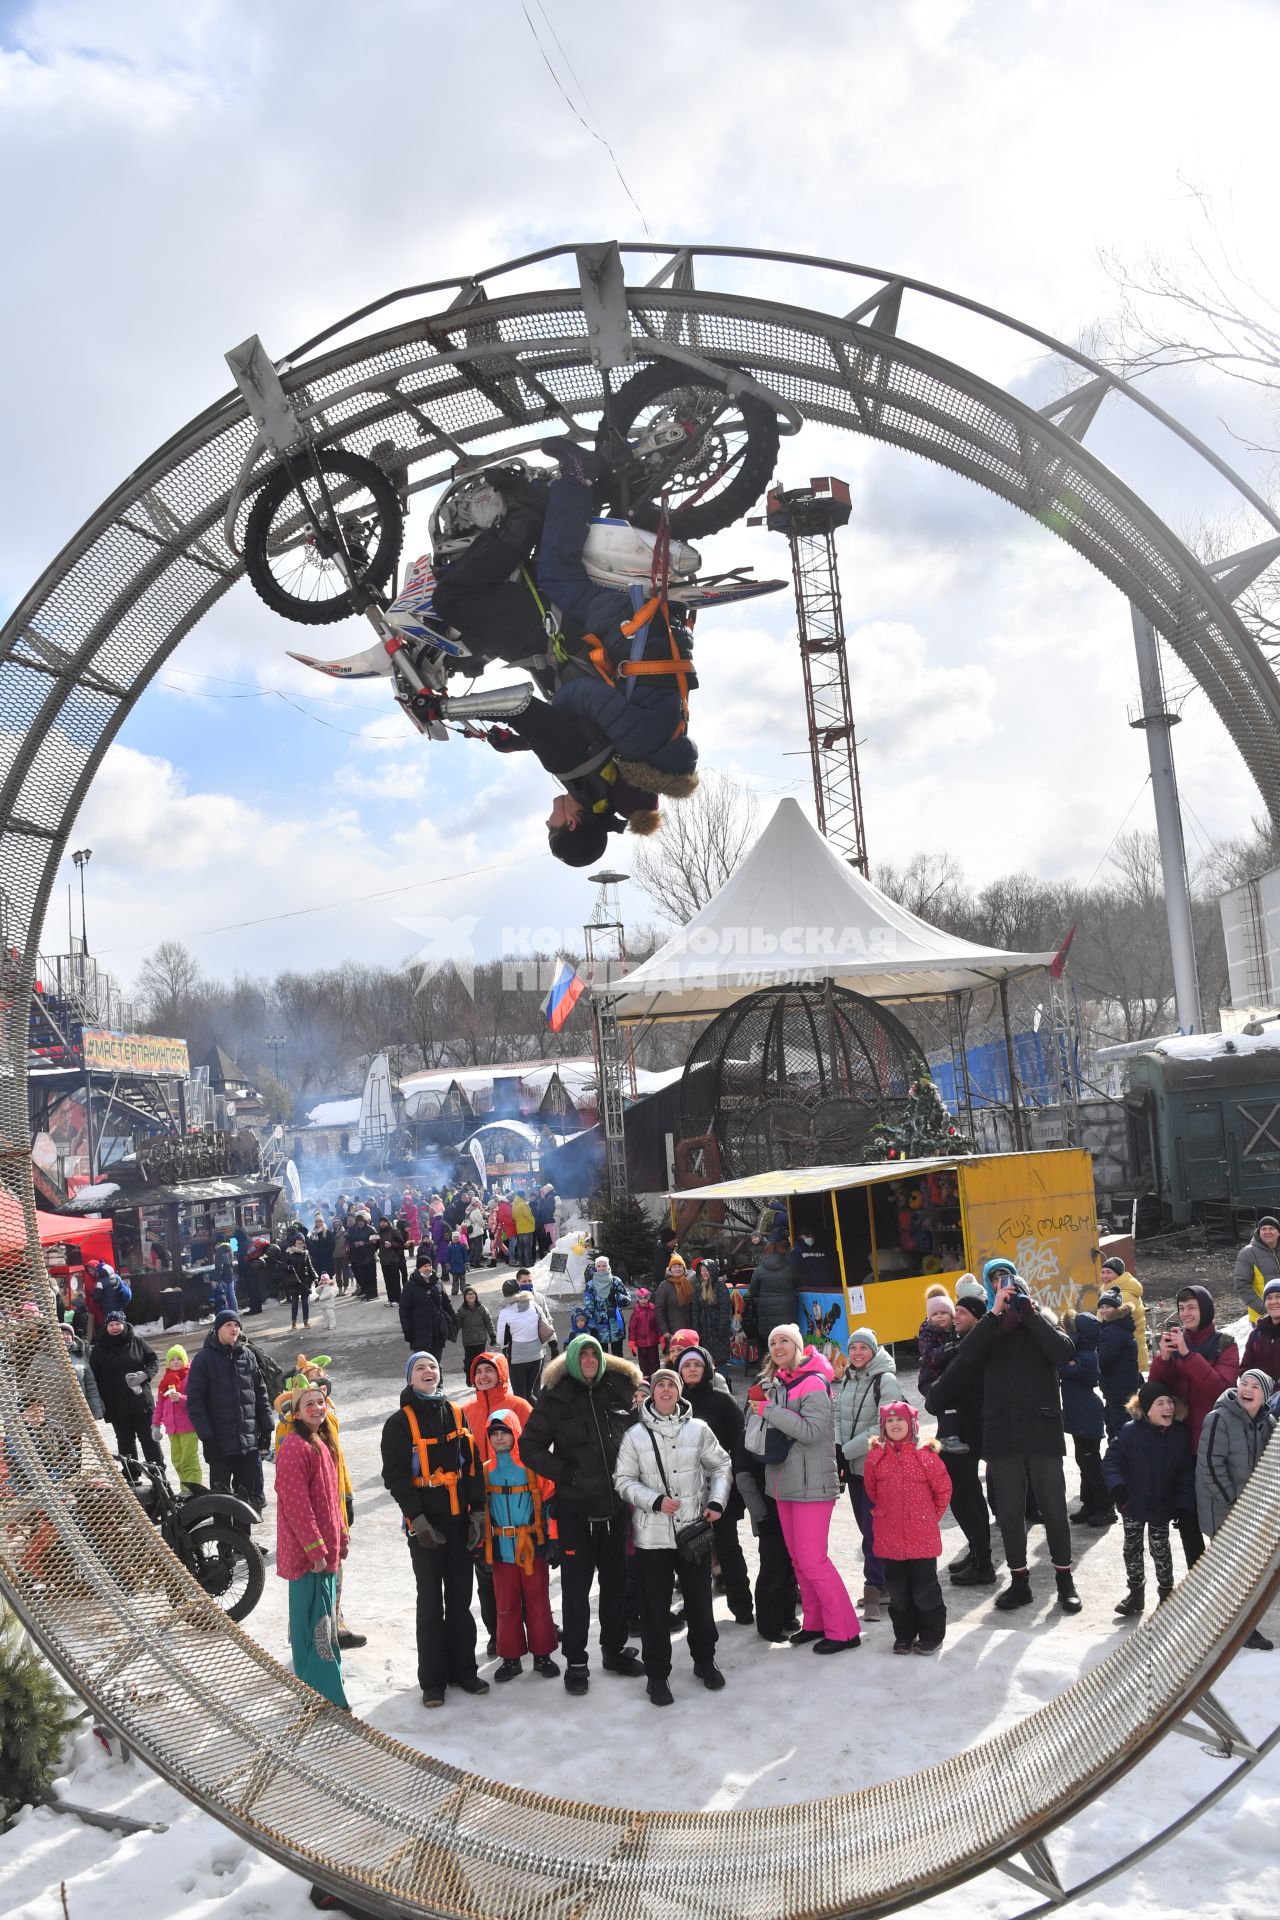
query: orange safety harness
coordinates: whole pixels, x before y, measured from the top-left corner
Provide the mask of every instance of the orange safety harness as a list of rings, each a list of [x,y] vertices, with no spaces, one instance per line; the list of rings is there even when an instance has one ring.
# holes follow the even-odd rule
[[[463,1439],[464,1429],[456,1407],[449,1403],[456,1423],[452,1431],[438,1440],[425,1435],[420,1430],[413,1408],[407,1404],[404,1408],[413,1444],[418,1456],[420,1472],[413,1477],[412,1484],[417,1487],[448,1488],[451,1515],[457,1517],[461,1511],[458,1495],[458,1489],[462,1476],[458,1471],[438,1467],[432,1470],[428,1451],[433,1447],[443,1447]]]
[[[543,1497],[537,1476],[526,1466],[526,1489],[532,1500],[534,1517],[532,1523],[514,1527],[499,1527],[492,1522],[489,1501],[491,1492],[506,1495],[520,1492],[519,1484],[502,1485],[486,1490],[485,1523],[485,1560],[488,1565],[495,1563],[494,1543],[496,1539],[506,1538],[515,1539],[515,1564],[524,1573],[530,1573],[534,1567],[537,1547],[548,1543],[543,1511]]]
[[[610,686],[616,686],[619,679],[634,680],[643,677],[672,677],[676,682],[682,717],[669,739],[676,740],[687,731],[689,712],[689,692],[697,686],[696,674],[688,654],[680,649],[671,620],[668,596],[670,533],[664,504],[654,549],[649,598],[636,608],[631,618],[620,623],[622,635],[629,639],[645,633],[655,617],[661,612],[669,648],[669,657],[630,659],[615,667],[600,637],[590,632],[582,636],[588,662]]]

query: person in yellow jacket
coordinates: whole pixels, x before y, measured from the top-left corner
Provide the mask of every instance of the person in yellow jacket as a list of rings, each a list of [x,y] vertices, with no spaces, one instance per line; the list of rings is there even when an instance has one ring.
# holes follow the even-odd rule
[[[1119,1290],[1125,1302],[1132,1309],[1138,1353],[1138,1364],[1144,1376],[1150,1368],[1150,1355],[1147,1337],[1145,1305],[1142,1287],[1136,1276],[1126,1269],[1123,1259],[1118,1256],[1112,1256],[1102,1261],[1100,1287],[1110,1286]]]
[[[1256,1323],[1260,1315],[1263,1292],[1268,1281],[1280,1277],[1280,1221],[1267,1214],[1258,1220],[1253,1236],[1237,1254],[1233,1275],[1233,1280],[1242,1308],[1248,1312],[1250,1323]]]
[[[535,1217],[527,1199],[522,1194],[516,1193],[511,1202],[518,1244],[515,1256],[516,1264],[523,1267],[533,1260],[533,1240],[536,1228]]]
[[[331,1384],[326,1371],[331,1362],[330,1356],[321,1355],[310,1358],[300,1354],[284,1389],[274,1402],[278,1418],[275,1433],[275,1448],[277,1455],[283,1439],[294,1431],[293,1418],[294,1397],[310,1386],[324,1390],[328,1404],[328,1423],[333,1439],[339,1493],[349,1531],[353,1523],[354,1511],[353,1485],[341,1444],[339,1419],[331,1397]],[[336,1609],[338,1624],[338,1645],[345,1650],[367,1645],[367,1637],[350,1628],[345,1621],[342,1603],[343,1567],[339,1566]]]

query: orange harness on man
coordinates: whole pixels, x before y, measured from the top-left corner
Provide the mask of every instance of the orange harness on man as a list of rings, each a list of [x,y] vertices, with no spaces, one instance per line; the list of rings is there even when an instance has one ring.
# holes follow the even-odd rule
[[[615,667],[602,640],[596,634],[588,633],[583,636],[586,657],[592,667],[612,687],[619,681],[658,676],[674,678],[679,697],[682,717],[670,738],[678,740],[687,730],[689,715],[689,693],[697,684],[696,673],[691,660],[681,650],[675,635],[665,594],[655,593],[636,610],[631,618],[620,623],[621,634],[630,639],[645,631],[659,612],[662,616],[669,648],[669,657],[652,659],[629,659]]]
[[[461,1513],[458,1490],[462,1475],[457,1471],[438,1467],[432,1470],[428,1451],[433,1447],[445,1447],[451,1442],[459,1442],[467,1431],[456,1408],[450,1403],[456,1424],[453,1431],[437,1440],[421,1433],[413,1407],[406,1404],[404,1409],[414,1447],[418,1456],[420,1472],[413,1477],[412,1484],[417,1487],[437,1488],[444,1487],[448,1492],[451,1514],[456,1517]]]
[[[536,1559],[536,1548],[547,1544],[548,1535],[543,1512],[543,1497],[538,1476],[526,1467],[526,1488],[532,1500],[534,1517],[532,1523],[513,1527],[495,1526],[491,1517],[487,1488],[485,1511],[485,1538],[484,1555],[486,1564],[492,1566],[495,1560],[494,1541],[507,1538],[515,1540],[515,1564],[525,1574],[532,1572]],[[521,1491],[517,1485],[511,1484],[493,1489],[505,1495]]]

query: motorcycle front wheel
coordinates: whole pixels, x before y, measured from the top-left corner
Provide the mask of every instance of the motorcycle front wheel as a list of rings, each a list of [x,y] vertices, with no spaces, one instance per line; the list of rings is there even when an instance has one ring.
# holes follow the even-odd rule
[[[604,422],[597,437],[597,450],[614,471],[625,465],[631,523],[652,532],[660,524],[661,496],[665,492],[670,530],[679,539],[693,540],[726,528],[753,506],[773,475],[781,440],[776,413],[764,402],[747,396],[729,400],[725,391],[675,362],[660,359],[645,367],[619,388],[612,405],[612,425]],[[623,505],[616,483],[611,498],[616,510]],[[673,451],[678,455],[674,470],[668,470]],[[645,441],[651,438],[657,444],[646,452]],[[679,454],[682,434],[686,451]]]
[[[232,1621],[244,1620],[260,1600],[265,1586],[265,1564],[261,1553],[250,1535],[224,1520],[201,1526],[186,1539],[194,1560],[193,1571],[200,1586]]]
[[[323,491],[315,471],[299,479],[282,464],[260,489],[246,522],[244,546],[246,570],[259,597],[275,612],[303,624],[330,624],[356,612],[347,578],[334,553]],[[404,517],[393,483],[375,462],[340,449],[325,449],[314,455],[337,517],[356,586],[377,593],[389,583],[401,550]]]

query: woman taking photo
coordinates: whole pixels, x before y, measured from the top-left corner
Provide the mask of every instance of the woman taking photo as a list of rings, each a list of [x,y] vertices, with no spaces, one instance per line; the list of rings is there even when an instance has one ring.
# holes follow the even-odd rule
[[[307,1387],[292,1396],[292,1426],[278,1449],[275,1472],[277,1507],[277,1573],[289,1583],[289,1632],[295,1675],[338,1707],[349,1710],[342,1682],[337,1605],[337,1573],[348,1552],[348,1529],[339,1488],[337,1444],[328,1416],[327,1396],[320,1387]]]
[[[805,1346],[797,1326],[782,1324],[769,1334],[768,1357],[759,1380],[749,1393],[751,1408],[767,1426],[765,1460],[766,1490],[775,1502],[803,1601],[802,1629],[791,1637],[791,1645],[811,1645],[817,1654],[835,1654],[860,1645],[860,1628],[852,1600],[827,1551],[831,1515],[839,1493],[831,1393],[832,1369],[823,1356]]]
[[[719,1690],[726,1683],[715,1662],[717,1631],[713,1616],[710,1540],[700,1523],[712,1528],[726,1510],[730,1487],[730,1459],[711,1431],[682,1398],[680,1377],[668,1368],[658,1368],[650,1384],[650,1399],[623,1437],[613,1478],[617,1494],[634,1509],[635,1568],[641,1595],[642,1655],[649,1700],[656,1706],[671,1705],[671,1607],[674,1581],[681,1590],[694,1673],[708,1690]],[[685,1537],[692,1527],[703,1533],[702,1551]]]

